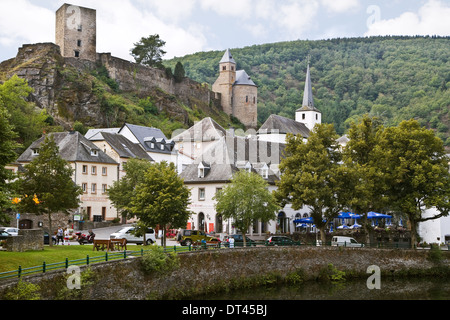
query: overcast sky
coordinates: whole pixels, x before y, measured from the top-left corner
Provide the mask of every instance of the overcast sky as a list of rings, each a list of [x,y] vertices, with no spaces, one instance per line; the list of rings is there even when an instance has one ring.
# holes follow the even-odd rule
[[[133,60],[129,53],[135,42],[139,41],[141,37],[157,34],[166,42],[166,59],[202,51],[233,49],[259,44],[293,40],[310,40],[378,35],[433,35],[450,36],[450,0],[254,0],[73,0],[70,4],[97,9],[97,52],[111,52],[113,56],[129,60]],[[40,0],[0,0],[0,61],[15,57],[18,48],[23,44],[55,41],[55,12],[66,1]]]

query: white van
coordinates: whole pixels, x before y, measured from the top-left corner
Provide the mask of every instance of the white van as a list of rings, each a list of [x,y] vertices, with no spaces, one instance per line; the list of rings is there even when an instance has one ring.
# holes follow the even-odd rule
[[[336,246],[355,247],[364,247],[364,244],[358,243],[354,238],[343,236],[333,236],[331,243],[332,246]]]
[[[135,228],[133,227],[125,227],[110,235],[110,239],[126,239],[128,244],[129,243],[143,244],[144,240],[144,237],[138,237],[133,234],[133,232]],[[147,232],[145,236],[147,246],[156,242],[155,232],[153,228],[149,228],[148,227]]]

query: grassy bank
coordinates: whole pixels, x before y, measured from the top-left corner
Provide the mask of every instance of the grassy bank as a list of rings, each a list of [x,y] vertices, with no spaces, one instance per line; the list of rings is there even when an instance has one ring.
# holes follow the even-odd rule
[[[87,256],[94,257],[104,255],[104,252],[93,251],[93,246],[89,245],[79,246],[80,245],[66,246],[58,245],[60,246],[45,246],[43,251],[12,252],[0,251],[0,273],[15,270],[20,266],[26,268],[41,265],[43,262],[50,263],[64,262],[67,257],[70,260],[81,259]]]

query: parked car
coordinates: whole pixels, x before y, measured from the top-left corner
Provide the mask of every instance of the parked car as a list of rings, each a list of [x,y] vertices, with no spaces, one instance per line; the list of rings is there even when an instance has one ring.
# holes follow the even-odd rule
[[[131,226],[132,227],[125,227],[110,235],[110,239],[126,239],[128,243],[144,244],[144,237],[138,237],[133,234],[135,227]],[[156,242],[155,230],[152,228],[148,228],[146,234],[145,233],[146,244],[148,245],[152,244]]]
[[[220,242],[220,239],[217,238],[206,234],[204,231],[198,230],[194,230],[182,229],[178,232],[177,237],[177,241],[183,246],[188,246],[196,242],[200,242],[203,240],[207,242]]]
[[[286,236],[270,236],[266,241],[266,245],[271,246],[290,246],[298,244],[298,243],[294,241],[290,238]]]
[[[360,243],[357,242],[354,238],[343,236],[333,236],[331,243],[332,246],[337,246],[356,247],[364,247],[364,244]]]
[[[234,239],[234,246],[236,247],[243,246],[244,240],[243,235],[241,234],[231,234],[233,235],[229,235],[225,236],[223,241],[228,243],[231,237],[232,238]],[[246,236],[246,246],[256,246],[256,242]]]
[[[0,240],[5,240],[12,236],[11,234],[5,231],[1,230],[0,231]]]
[[[19,229],[18,228],[10,227],[0,227],[0,231],[5,231],[9,233],[9,234],[13,236],[17,236],[19,231]]]

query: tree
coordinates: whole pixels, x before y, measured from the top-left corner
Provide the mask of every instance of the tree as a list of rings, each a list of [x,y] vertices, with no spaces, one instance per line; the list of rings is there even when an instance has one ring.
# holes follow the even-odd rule
[[[185,71],[183,66],[181,62],[177,62],[176,67],[175,65],[174,77],[176,82],[181,82],[185,76]]]
[[[276,212],[279,208],[272,193],[267,190],[268,184],[261,176],[253,172],[249,172],[245,170],[240,170],[234,174],[231,182],[216,194],[214,198],[217,202],[215,206],[217,213],[222,215],[224,219],[232,219],[236,227],[242,232],[244,241],[244,246],[246,246],[246,234],[249,228],[255,220],[259,220],[266,222],[276,218]]]
[[[346,168],[340,163],[341,157],[336,141],[338,137],[332,124],[321,124],[315,126],[306,143],[300,135],[294,136],[290,133],[287,137],[287,143],[285,151],[285,158],[281,160],[280,166],[281,176],[280,180],[277,184],[278,188],[274,194],[282,206],[290,202],[295,211],[307,205],[311,210],[311,216],[320,232],[322,242],[325,242],[325,230],[329,222],[336,217],[343,208],[350,194],[347,184],[350,178]]]
[[[166,246],[165,239],[166,227],[179,228],[186,226],[189,217],[191,213],[188,209],[190,195],[190,191],[184,184],[184,180],[179,177],[174,164],[163,161],[160,163],[151,163],[149,167],[145,172],[142,179],[135,188],[130,203],[129,208],[141,222],[141,226],[152,227],[158,225],[162,227],[163,231],[162,245]]]
[[[17,134],[13,130],[13,126],[10,125],[9,120],[9,114],[0,99],[0,224],[6,224],[9,219],[7,214],[5,214],[4,209],[10,208],[11,200],[11,191],[7,181],[12,179],[11,171],[5,168],[6,165],[14,161],[17,156],[15,152],[19,145],[15,141]]]
[[[20,78],[16,75],[15,75],[0,85],[0,105],[7,109],[10,116],[9,119],[10,124],[13,126],[18,134],[18,140],[25,148],[40,136],[47,124],[45,121],[48,117],[47,111],[37,112],[34,104],[26,100],[33,91],[32,87],[29,87],[26,80]]]
[[[19,204],[19,209],[24,212],[34,213],[38,215],[47,214],[49,223],[49,231],[52,232],[52,214],[60,212],[68,214],[70,209],[78,208],[79,204],[79,196],[83,194],[81,187],[77,186],[72,179],[73,171],[74,171],[68,162],[59,156],[59,149],[54,140],[53,135],[47,135],[44,141],[39,148],[39,155],[25,166],[25,172],[19,176],[17,183],[21,200]]]
[[[374,150],[374,156],[378,163],[379,170],[383,172],[387,187],[386,195],[391,207],[407,215],[411,228],[411,235],[412,247],[416,244],[418,223],[439,218],[448,215],[450,210],[450,176],[448,160],[445,154],[442,140],[435,136],[434,131],[421,127],[415,119],[401,122],[397,127],[390,127],[377,133],[378,143]],[[425,210],[434,207],[440,212],[427,218],[424,214]]]
[[[366,242],[370,244],[370,232],[367,221],[367,213],[371,211],[377,211],[383,208],[385,197],[383,196],[386,188],[383,177],[383,171],[378,168],[374,150],[378,143],[376,135],[384,129],[378,118],[365,115],[357,122],[352,122],[347,135],[349,140],[343,151],[343,160],[351,178],[347,187],[352,191],[347,203],[354,213],[362,215],[364,220],[362,224],[367,236]]]
[[[134,195],[135,187],[140,183],[141,183],[144,177],[144,173],[148,170],[151,164],[150,161],[138,159],[131,159],[124,164],[124,170],[127,174],[119,180],[115,181],[111,187],[107,191],[109,198],[116,209],[120,210],[123,217],[130,219],[135,217],[135,213],[131,209],[131,201]]]
[[[138,43],[134,43],[134,47],[131,51],[131,55],[135,58],[136,63],[145,65],[153,67],[162,67],[162,56],[167,53],[162,49],[165,45],[165,41],[161,40],[158,34],[150,35],[148,38],[142,37]]]

